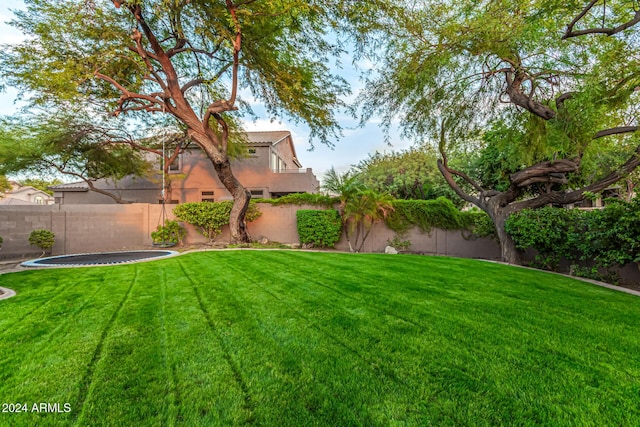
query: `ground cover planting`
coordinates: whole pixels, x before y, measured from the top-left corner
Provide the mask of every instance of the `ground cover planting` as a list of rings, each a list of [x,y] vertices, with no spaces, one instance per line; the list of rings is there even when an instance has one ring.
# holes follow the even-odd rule
[[[0,303],[0,425],[22,426],[113,425],[159,426],[303,425],[607,425],[640,425],[640,333],[640,298],[551,274],[478,261],[436,257],[242,250],[192,253],[169,259],[121,266],[29,271],[0,276],[0,286],[15,289],[18,295]]]

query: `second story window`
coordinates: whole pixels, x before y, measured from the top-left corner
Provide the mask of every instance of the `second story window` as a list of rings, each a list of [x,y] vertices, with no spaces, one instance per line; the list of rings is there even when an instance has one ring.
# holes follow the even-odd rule
[[[181,169],[181,155],[177,156],[175,160],[169,165],[168,172],[179,172]],[[159,166],[159,170],[162,171],[162,161],[161,161]]]
[[[287,171],[286,170],[286,164],[275,152],[271,152],[271,168],[274,173],[278,173]]]

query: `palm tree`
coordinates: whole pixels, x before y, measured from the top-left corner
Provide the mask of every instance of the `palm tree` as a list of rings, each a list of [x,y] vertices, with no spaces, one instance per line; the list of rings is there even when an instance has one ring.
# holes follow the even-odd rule
[[[339,197],[340,201],[338,210],[342,219],[345,236],[351,252],[360,252],[374,222],[384,219],[393,209],[392,203],[393,197],[387,192],[381,193],[368,189],[364,185],[358,174],[348,171],[339,175],[333,167],[324,176],[322,189]]]
[[[394,210],[392,203],[394,198],[388,193],[379,193],[372,190],[361,190],[348,199],[345,205],[342,216],[348,243],[351,251],[355,251],[350,241],[353,236],[353,245],[356,247],[355,252],[360,252],[371,230],[373,223],[385,219],[390,212]]]

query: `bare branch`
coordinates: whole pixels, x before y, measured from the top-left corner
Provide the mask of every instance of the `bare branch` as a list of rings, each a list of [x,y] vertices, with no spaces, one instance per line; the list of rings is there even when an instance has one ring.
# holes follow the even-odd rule
[[[579,167],[579,162],[576,160],[561,159],[561,160],[541,162],[537,164],[515,173],[510,176],[511,183],[520,187],[526,186],[536,182],[554,182],[550,180],[551,174],[563,174],[577,171]]]
[[[558,96],[555,101],[556,102],[556,106],[558,110],[564,108],[564,102],[567,100],[571,99],[577,93],[575,92],[567,92]]]
[[[527,96],[522,91],[522,83],[528,79],[525,73],[521,71],[513,71],[505,73],[505,76],[507,84],[506,92],[509,98],[510,102],[525,109],[538,116],[546,120],[549,120],[555,117],[556,112],[550,108],[538,102],[533,100],[533,84],[531,94]]]
[[[567,27],[565,33],[562,37],[562,39],[567,39],[573,37],[577,37],[590,34],[603,34],[610,36],[621,32],[637,24],[640,20],[640,10],[635,12],[634,18],[618,26],[611,28],[605,28],[603,23],[603,27],[599,28],[589,28],[587,29],[574,31],[575,26],[593,7],[597,2],[597,0],[592,0],[581,12]]]
[[[59,171],[60,173],[78,178],[85,182],[88,186],[90,190],[109,197],[113,199],[116,203],[121,204],[127,204],[134,203],[131,201],[127,201],[108,191],[97,188],[94,184],[94,180],[85,177],[84,175],[70,171],[65,168],[66,164],[63,164],[62,166],[50,161],[42,160],[44,162]]]
[[[593,139],[601,138],[607,136],[619,134],[630,133],[638,131],[640,128],[639,126],[627,126],[623,127],[619,127],[603,130],[597,132]]]

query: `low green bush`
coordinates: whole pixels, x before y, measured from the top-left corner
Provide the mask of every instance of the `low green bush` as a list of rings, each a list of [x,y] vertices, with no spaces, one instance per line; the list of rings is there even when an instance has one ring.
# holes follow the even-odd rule
[[[588,211],[547,207],[535,210],[525,210],[509,216],[504,229],[511,235],[518,249],[535,249],[539,254],[536,259],[536,263],[543,268],[555,270],[562,258],[576,263],[580,261],[586,262],[587,266],[574,266],[573,270],[581,275],[587,275],[592,278],[611,279],[613,272],[607,270],[612,267],[619,267],[632,262],[640,262],[640,198],[631,202],[613,201],[603,209]]]
[[[309,244],[315,247],[333,247],[339,241],[342,231],[342,221],[339,212],[333,209],[328,210],[298,210],[296,214],[297,222],[297,229],[300,239],[301,244]]]
[[[177,222],[177,221],[166,219],[164,225],[158,225],[156,231],[151,232],[151,236],[154,244],[171,244],[173,245],[182,243],[182,241],[186,235],[186,229]]]
[[[52,248],[55,242],[55,234],[49,230],[43,229],[32,230],[28,239],[30,244],[39,247],[43,251],[41,255],[44,255],[46,251]]]
[[[497,232],[493,221],[486,212],[474,208],[473,210],[460,212],[464,229],[468,230],[473,238],[489,238],[498,241]]]
[[[220,202],[201,202],[185,203],[177,205],[173,210],[174,215],[179,219],[184,222],[194,225],[199,232],[207,238],[209,242],[213,242],[218,234],[220,234],[222,227],[229,224],[230,213],[233,205],[233,201],[224,201]],[[248,222],[253,221],[261,216],[261,213],[255,204],[250,203],[245,219]]]
[[[537,251],[536,262],[537,266],[545,269],[556,270],[561,259],[574,259],[576,255],[576,241],[582,227],[582,218],[586,212],[575,209],[564,209],[549,207],[545,207],[536,210],[526,209],[510,216],[506,221],[505,230],[513,239],[517,248],[524,250],[531,247]]]
[[[575,244],[580,252],[582,260],[595,260],[597,267],[608,268],[616,265],[620,266],[633,262],[640,263],[640,199],[636,198],[630,203],[617,200],[613,201],[603,209],[588,212],[587,219],[584,223],[583,232]]]

